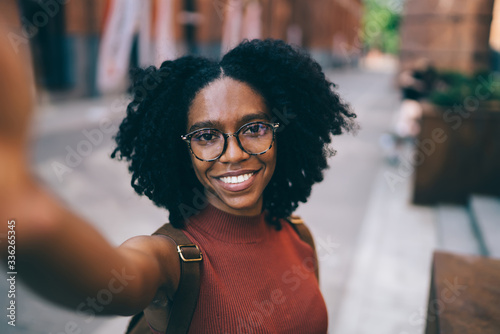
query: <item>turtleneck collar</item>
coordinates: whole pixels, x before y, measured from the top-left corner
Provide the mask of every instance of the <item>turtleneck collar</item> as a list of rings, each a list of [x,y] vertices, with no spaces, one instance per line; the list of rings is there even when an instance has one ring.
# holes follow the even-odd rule
[[[265,239],[268,230],[271,226],[266,222],[267,210],[262,211],[260,214],[252,216],[244,216],[236,215],[222,211],[209,203],[201,212],[190,218],[188,224],[203,231],[216,239],[230,243],[255,243]]]

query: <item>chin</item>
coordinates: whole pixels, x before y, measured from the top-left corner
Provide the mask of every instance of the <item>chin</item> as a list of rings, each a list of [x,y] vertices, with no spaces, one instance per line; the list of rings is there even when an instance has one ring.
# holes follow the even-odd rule
[[[246,211],[253,210],[257,206],[259,202],[259,198],[253,198],[255,197],[250,198],[246,196],[242,196],[239,198],[219,198],[223,204],[230,208],[234,210],[242,211]]]

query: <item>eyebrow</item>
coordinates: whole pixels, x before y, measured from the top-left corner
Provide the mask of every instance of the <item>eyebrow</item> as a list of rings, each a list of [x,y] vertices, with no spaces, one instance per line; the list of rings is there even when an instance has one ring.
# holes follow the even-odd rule
[[[189,133],[198,129],[207,128],[216,128],[220,129],[223,128],[223,124],[219,121],[208,120],[206,121],[201,121],[194,124],[189,128],[188,133]],[[263,119],[269,121],[270,121],[270,118],[268,114],[264,112],[260,112],[256,113],[248,114],[239,119],[238,124],[242,125],[249,122],[257,120],[261,120]]]

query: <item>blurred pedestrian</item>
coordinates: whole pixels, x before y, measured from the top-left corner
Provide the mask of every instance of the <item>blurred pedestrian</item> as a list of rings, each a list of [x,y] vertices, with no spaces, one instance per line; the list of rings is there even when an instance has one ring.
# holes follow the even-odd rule
[[[420,101],[428,97],[435,87],[438,78],[437,73],[429,59],[421,58],[416,60],[412,67],[402,71],[398,76],[398,84],[401,90],[402,96],[402,101],[398,111],[396,113],[392,132],[383,134],[380,140],[381,146],[385,151],[385,155],[389,163],[396,164],[399,160],[402,148],[405,142],[413,142],[420,132],[420,127],[419,123],[422,113]]]

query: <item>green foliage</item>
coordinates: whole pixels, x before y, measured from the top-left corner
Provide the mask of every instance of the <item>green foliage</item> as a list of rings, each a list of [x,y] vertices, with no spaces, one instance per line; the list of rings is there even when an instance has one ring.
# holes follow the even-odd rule
[[[396,54],[399,50],[399,29],[401,18],[401,5],[402,1],[392,0],[364,0],[364,7],[365,11],[363,21],[362,39],[365,45],[370,49],[377,49],[385,53]]]
[[[471,76],[467,76],[461,73],[455,72],[443,72],[438,75],[437,87],[429,97],[430,101],[437,105],[446,107],[463,104],[467,98],[477,98],[478,102],[495,101],[500,101],[500,78],[498,73],[482,72]]]

